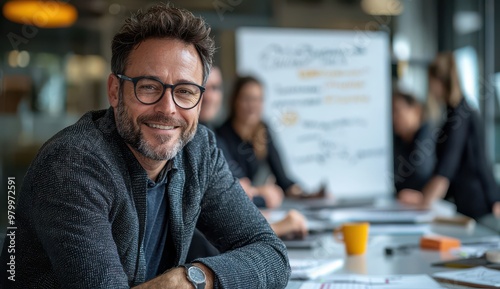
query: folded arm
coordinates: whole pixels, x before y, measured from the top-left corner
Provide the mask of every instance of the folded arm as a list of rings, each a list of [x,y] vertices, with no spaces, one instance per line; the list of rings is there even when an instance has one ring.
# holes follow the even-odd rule
[[[214,273],[214,288],[238,288],[242,287],[249,288],[284,288],[287,284],[290,271],[286,250],[283,243],[277,237],[266,220],[245,194],[238,181],[230,172],[220,150],[216,149],[213,153],[214,165],[211,169],[212,174],[209,187],[206,191],[202,204],[200,219],[197,226],[217,248],[224,253],[218,256],[194,260],[207,265]]]

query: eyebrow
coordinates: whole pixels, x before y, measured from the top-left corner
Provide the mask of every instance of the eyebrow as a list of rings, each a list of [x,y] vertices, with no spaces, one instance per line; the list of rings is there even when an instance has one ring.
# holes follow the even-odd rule
[[[194,81],[192,81],[185,79],[180,79],[175,83],[191,83],[196,84],[198,85],[198,83]],[[202,84],[199,84],[199,86],[200,85]]]
[[[196,84],[201,86],[201,84],[196,83],[198,82],[188,80],[186,79],[178,79],[172,84],[183,83],[189,83]],[[161,80],[158,76],[152,75],[140,75],[135,77],[146,77],[154,79],[159,81],[163,83],[165,83],[165,82]]]

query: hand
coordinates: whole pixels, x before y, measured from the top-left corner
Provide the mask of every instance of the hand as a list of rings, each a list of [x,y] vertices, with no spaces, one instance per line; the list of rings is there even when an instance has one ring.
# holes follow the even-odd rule
[[[294,236],[303,237],[308,234],[307,223],[306,219],[302,214],[297,211],[292,209],[287,214],[282,220],[272,224],[271,226],[277,235],[280,237],[291,235]]]
[[[424,199],[423,194],[419,191],[411,189],[404,189],[399,192],[398,197],[399,201],[404,204],[420,206],[424,205]]]
[[[186,286],[191,285],[187,279],[183,268],[175,268],[170,270],[169,270],[163,274],[158,276],[155,278],[145,283],[143,283],[137,286],[131,289],[152,289],[165,287],[169,286],[173,288],[189,288]]]
[[[155,289],[164,288],[191,289],[193,288],[193,284],[189,282],[186,276],[185,268],[177,267],[179,268],[174,268],[166,272],[147,282],[132,288],[135,289]],[[196,266],[203,270],[206,276],[206,289],[212,289],[213,287],[214,274],[212,270],[201,263],[192,263]]]
[[[500,218],[500,201],[498,201],[494,203],[492,210],[492,214],[493,214],[495,218]]]
[[[258,192],[257,194],[263,197],[266,203],[267,208],[276,208],[280,206],[283,200],[284,196],[282,189],[278,186],[274,184],[267,184],[256,188]]]
[[[251,181],[247,178],[241,178],[240,180],[239,178],[240,184],[247,195],[250,199],[253,199],[254,196],[258,194],[258,192],[257,188],[252,186]]]
[[[326,190],[326,186],[323,184],[322,184],[318,191],[317,191],[313,193],[308,195],[308,197],[313,198],[326,198],[327,196]]]
[[[304,198],[310,199],[321,198],[325,198],[326,196],[326,188],[323,184],[319,189],[319,190],[313,193],[308,193],[304,192],[302,188],[298,185],[294,184],[287,189],[286,195],[292,198],[301,198],[306,199]]]
[[[289,196],[295,198],[299,198],[305,195],[304,194],[304,193],[300,186],[296,184],[294,184],[288,188],[286,192],[287,196]]]

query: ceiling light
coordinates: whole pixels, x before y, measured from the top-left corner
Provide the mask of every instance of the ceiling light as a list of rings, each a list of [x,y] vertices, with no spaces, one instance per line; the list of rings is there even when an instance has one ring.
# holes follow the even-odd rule
[[[7,56],[9,66],[14,68],[17,67],[18,60],[18,56],[19,52],[18,50],[13,50],[8,53],[8,58]]]
[[[3,5],[3,15],[9,20],[17,23],[36,26],[42,28],[56,28],[69,27],[77,20],[78,14],[76,8],[72,5],[59,1],[52,1],[48,0],[42,1],[20,0],[10,0]]]
[[[121,10],[121,6],[119,5],[120,4],[114,3],[110,5],[108,9],[110,14],[115,15],[119,14]]]
[[[362,0],[361,7],[365,13],[372,15],[398,15],[402,13],[403,9],[403,3],[399,0]]]
[[[17,56],[17,65],[22,68],[26,67],[29,65],[30,59],[30,54],[26,51],[21,51]]]

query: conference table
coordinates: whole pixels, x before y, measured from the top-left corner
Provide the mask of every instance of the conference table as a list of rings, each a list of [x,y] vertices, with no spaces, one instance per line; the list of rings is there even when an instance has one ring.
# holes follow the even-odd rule
[[[485,242],[485,244],[500,246],[500,234],[478,223],[471,223],[467,226],[454,224],[442,224],[430,222],[416,224],[373,224],[370,228],[373,232],[369,238],[366,254],[360,255],[348,256],[345,252],[344,244],[334,239],[332,232],[328,230],[311,236],[314,242],[302,248],[293,244],[289,246],[288,252],[290,260],[332,260],[339,259],[344,261],[341,267],[329,274],[357,274],[369,276],[412,274],[425,274],[432,275],[433,273],[452,270],[461,270],[442,266],[433,266],[434,263],[458,259],[457,253],[452,251],[442,251],[421,249],[419,245],[420,238],[424,235],[439,235],[457,238],[464,244],[479,244]],[[303,212],[308,219],[312,212],[329,210],[324,207],[312,209],[295,201],[284,204],[284,208],[295,208]],[[442,286],[446,288],[475,288],[466,286],[441,282]],[[348,210],[352,211],[358,210],[362,215],[371,209],[366,206],[357,207],[353,207]],[[395,212],[386,204],[381,207],[389,208],[388,213]],[[442,206],[434,209],[438,211],[447,211]],[[345,210],[345,208],[333,208],[332,211],[338,211]],[[331,222],[327,225],[334,227],[340,225]],[[443,206],[449,208],[445,201]],[[449,216],[450,212],[444,213]]]

